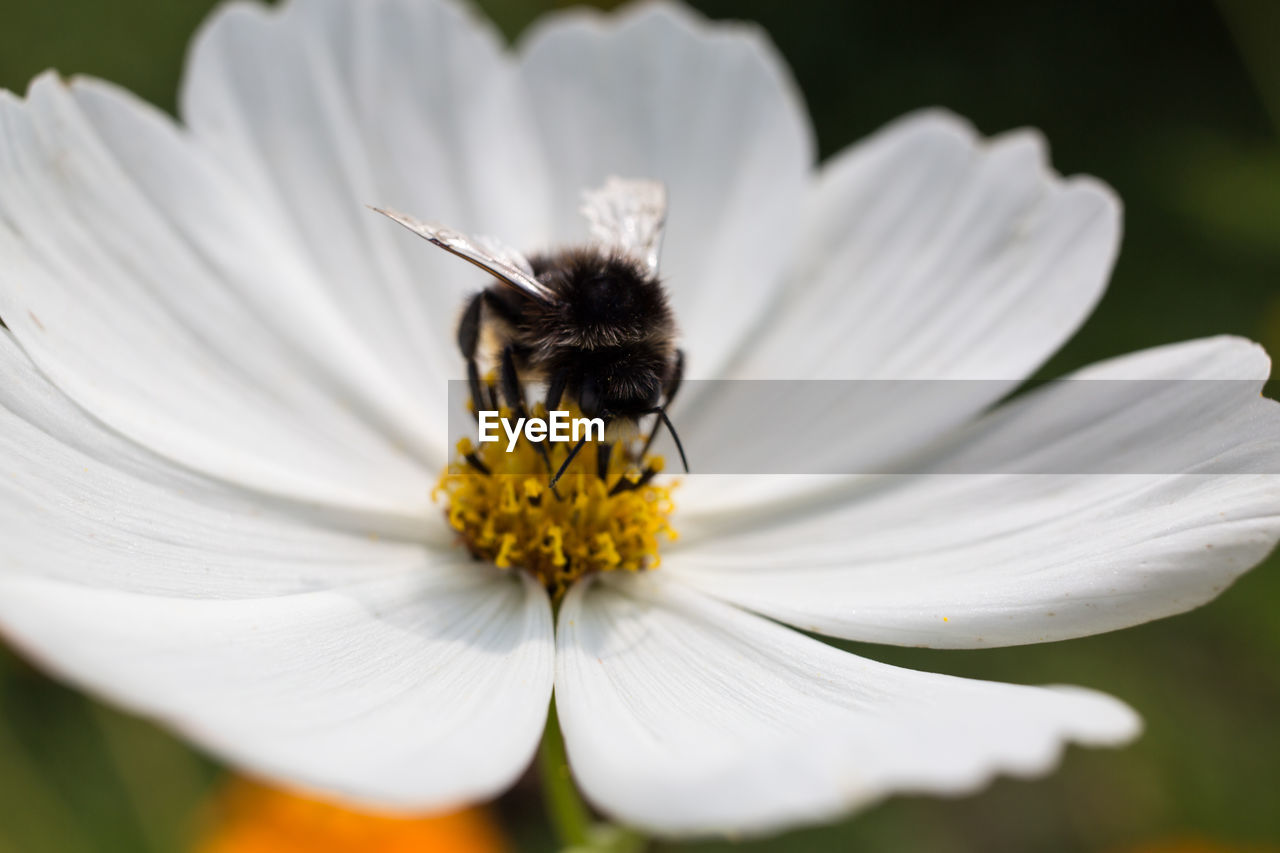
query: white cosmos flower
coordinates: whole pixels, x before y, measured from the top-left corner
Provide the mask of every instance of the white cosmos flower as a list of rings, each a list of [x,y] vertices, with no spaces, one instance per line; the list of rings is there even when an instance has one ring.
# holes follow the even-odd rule
[[[10,639],[69,680],[166,723],[249,771],[383,805],[433,809],[498,794],[524,770],[542,733],[553,683],[574,775],[589,800],[609,815],[658,833],[761,830],[828,818],[895,791],[962,793],[998,774],[1047,771],[1066,742],[1108,746],[1133,738],[1140,724],[1122,702],[1084,689],[1004,685],[904,670],[841,652],[779,623],[855,640],[952,648],[1019,644],[1093,634],[1184,611],[1210,599],[1267,553],[1280,534],[1280,490],[1274,477],[1280,420],[1258,391],[1270,368],[1258,346],[1226,337],[1162,347],[1092,367],[1090,377],[1244,379],[1250,387],[1197,404],[1154,396],[1087,413],[1045,447],[1006,447],[1104,465],[1137,436],[1181,442],[1234,476],[926,476],[868,490],[858,480],[690,479],[674,519],[682,534],[654,573],[586,578],[565,596],[555,632],[549,596],[525,576],[473,562],[453,541],[429,492],[447,457],[444,379],[462,373],[451,330],[476,272],[364,209],[379,202],[526,248],[580,242],[579,192],[613,174],[659,178],[669,186],[670,217],[662,264],[695,376],[993,379],[991,396],[929,414],[940,427],[1036,422],[1053,402],[1031,394],[993,417],[979,411],[1031,373],[1072,334],[1101,295],[1119,240],[1119,202],[1097,181],[1058,178],[1034,132],[984,139],[946,112],[915,113],[817,167],[803,104],[776,53],[756,28],[707,22],[678,6],[647,3],[610,16],[573,12],[545,18],[509,54],[491,27],[447,2],[295,0],[279,10],[231,4],[199,31],[182,87],[180,123],[101,80],[37,78],[26,97],[0,97],[0,448],[0,625]],[[731,429],[691,404],[687,429]],[[853,423],[842,440],[868,442]]]

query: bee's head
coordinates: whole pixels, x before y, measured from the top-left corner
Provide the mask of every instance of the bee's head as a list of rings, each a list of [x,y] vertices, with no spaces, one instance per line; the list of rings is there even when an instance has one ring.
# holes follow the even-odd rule
[[[680,439],[666,412],[664,392],[668,403],[678,383],[683,359],[677,354],[675,361],[658,358],[656,352],[645,352],[643,348],[637,348],[627,353],[618,353],[619,358],[613,368],[629,363],[625,371],[609,370],[589,370],[582,375],[577,387],[579,409],[589,417],[603,417],[613,426],[634,427],[642,416],[655,415],[665,425],[675,443],[687,473],[688,465]]]
[[[652,357],[641,347],[627,347],[608,352],[593,353],[582,375],[577,392],[579,408],[589,417],[636,418],[657,408],[661,403],[666,367],[665,363]]]

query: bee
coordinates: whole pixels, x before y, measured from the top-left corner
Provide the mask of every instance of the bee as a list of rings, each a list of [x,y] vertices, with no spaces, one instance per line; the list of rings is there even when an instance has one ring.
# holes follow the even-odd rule
[[[457,330],[457,344],[466,363],[470,392],[477,408],[485,400],[477,360],[482,327],[492,329],[498,342],[497,361],[502,397],[515,413],[524,414],[523,383],[533,381],[546,386],[545,408],[552,412],[566,397],[588,417],[604,419],[612,434],[636,429],[641,418],[652,415],[656,423],[639,455],[646,453],[660,422],[667,427],[687,472],[688,466],[680,440],[666,412],[682,382],[685,355],[675,344],[676,321],[656,271],[667,210],[665,187],[653,180],[612,178],[602,186],[584,193],[582,209],[595,242],[529,257],[488,237],[472,237],[386,209],[373,208],[437,246],[489,273],[495,281],[467,300]],[[552,488],[586,441],[577,442],[551,480]],[[597,456],[600,475],[605,476],[611,445],[605,444]]]

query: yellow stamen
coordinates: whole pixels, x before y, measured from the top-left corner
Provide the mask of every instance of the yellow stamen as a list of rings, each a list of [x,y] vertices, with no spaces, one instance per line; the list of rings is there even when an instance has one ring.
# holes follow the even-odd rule
[[[653,479],[641,486],[610,493],[619,482],[635,484],[642,476],[619,446],[612,455],[605,480],[598,476],[599,443],[591,442],[575,458],[552,492],[549,487],[551,476],[539,448],[548,450],[552,469],[558,469],[573,445],[562,442],[535,444],[523,439],[508,453],[506,440],[476,444],[465,438],[457,444],[457,459],[446,468],[433,492],[433,498],[446,500],[445,518],[472,555],[502,568],[519,568],[528,572],[558,598],[574,580],[593,572],[624,570],[634,572],[658,567],[660,541],[677,538],[669,523],[675,482],[656,484]],[[641,467],[662,471],[663,459],[655,456],[641,461]],[[467,457],[480,462],[490,473],[482,473]]]

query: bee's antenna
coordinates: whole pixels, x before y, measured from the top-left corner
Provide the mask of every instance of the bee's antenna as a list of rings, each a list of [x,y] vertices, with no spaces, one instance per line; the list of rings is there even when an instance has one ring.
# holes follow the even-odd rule
[[[666,427],[672,437],[680,456],[685,473],[689,473],[689,467],[684,449],[681,441],[671,421],[666,413],[665,407],[659,407],[649,412],[657,415]],[[652,442],[652,434],[649,441]]]

